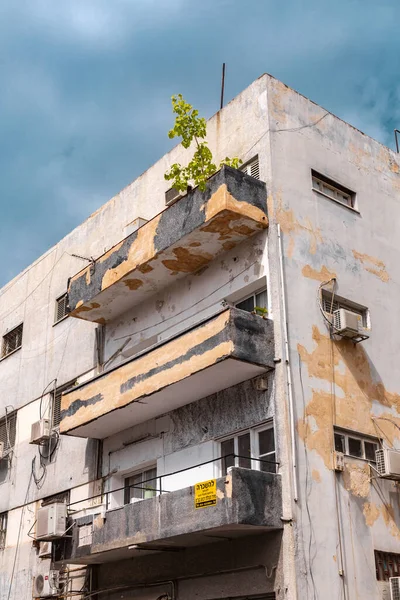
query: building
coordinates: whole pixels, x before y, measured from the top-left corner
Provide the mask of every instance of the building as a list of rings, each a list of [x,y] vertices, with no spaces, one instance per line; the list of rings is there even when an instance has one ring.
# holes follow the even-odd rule
[[[243,159],[242,173],[226,167],[213,176],[205,193],[195,190],[166,207],[164,173],[174,161],[186,162],[186,150],[176,147],[1,290],[0,437],[4,447],[0,468],[0,598],[7,600],[30,600],[43,587],[63,598],[207,600],[230,598],[296,599],[339,598],[390,598],[389,577],[400,575],[399,455],[389,450],[400,449],[399,311],[400,165],[399,156],[267,74],[261,77],[208,121],[208,140],[217,161],[228,155]]]

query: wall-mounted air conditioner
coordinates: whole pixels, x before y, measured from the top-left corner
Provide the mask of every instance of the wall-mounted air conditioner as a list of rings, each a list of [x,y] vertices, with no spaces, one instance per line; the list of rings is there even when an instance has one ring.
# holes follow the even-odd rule
[[[340,472],[344,471],[344,453],[339,451],[334,451],[333,454],[333,469],[336,471]]]
[[[400,577],[392,577],[390,578],[389,579],[390,591],[391,597],[390,595],[391,600],[400,600]]]
[[[31,429],[31,437],[30,444],[40,444],[50,439],[51,435],[51,428],[49,419],[41,419],[41,420],[32,424]]]
[[[66,503],[62,502],[54,502],[52,503],[40,508],[37,513],[36,532],[35,539],[41,541],[49,541],[57,539],[64,536],[66,530],[67,508]]]
[[[363,325],[362,315],[343,308],[333,311],[333,319],[334,333],[343,337],[354,339],[368,339],[369,335],[368,331]]]
[[[376,450],[375,454],[376,458],[376,469],[378,472],[380,477],[388,479],[396,480],[400,480],[400,451],[398,450],[385,448]]]
[[[180,192],[174,188],[171,188],[165,192],[165,200],[166,206],[170,206],[173,204],[183,196],[182,192]]]
[[[40,574],[34,577],[33,586],[33,598],[46,598],[56,596],[58,595],[60,590],[59,579],[59,571],[54,570],[50,570],[49,573],[44,575]]]
[[[52,542],[48,541],[44,541],[39,543],[39,548],[38,557],[41,558],[51,558],[52,554]]]

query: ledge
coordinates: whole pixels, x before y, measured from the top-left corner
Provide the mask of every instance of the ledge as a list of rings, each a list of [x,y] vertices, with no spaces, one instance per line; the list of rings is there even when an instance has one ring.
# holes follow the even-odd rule
[[[87,267],[71,278],[68,291],[69,316],[104,324],[133,306],[140,303],[178,278],[202,269],[218,255],[232,248],[243,240],[268,227],[265,184],[239,171],[226,166],[209,179],[205,193],[195,189],[134,232]]]
[[[56,545],[56,561],[60,564],[85,564],[102,563],[142,555],[147,552],[174,551],[224,540],[265,533],[282,529],[282,512],[281,481],[279,475],[241,468],[231,468],[227,476],[217,479],[217,505],[195,510],[193,486],[127,505],[115,510],[106,512],[104,520],[99,514],[77,519],[72,528],[72,538],[67,538]],[[81,545],[79,545],[79,528],[85,526],[85,538],[81,537]]]
[[[274,342],[272,321],[235,308],[230,308],[156,348],[137,357],[74,388],[62,395],[60,433],[102,439],[142,422],[266,372],[274,367]]]

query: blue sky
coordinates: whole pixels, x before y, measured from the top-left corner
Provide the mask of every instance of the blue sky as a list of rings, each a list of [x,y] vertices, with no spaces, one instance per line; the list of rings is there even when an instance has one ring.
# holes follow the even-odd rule
[[[400,0],[288,0],[281,2],[266,0],[15,0],[0,0],[0,206],[0,286],[6,283],[171,148],[166,132],[172,123],[170,96],[179,91],[208,118],[219,108],[221,63],[227,62],[226,102],[266,71],[380,141],[393,148],[393,127],[400,127]]]

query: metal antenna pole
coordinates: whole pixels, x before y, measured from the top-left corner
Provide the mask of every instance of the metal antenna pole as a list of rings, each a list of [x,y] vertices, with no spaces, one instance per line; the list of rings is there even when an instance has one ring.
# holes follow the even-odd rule
[[[225,76],[225,63],[223,63],[222,68],[222,73],[221,90],[221,94],[220,109],[224,108],[223,107],[224,99],[224,94]]]

